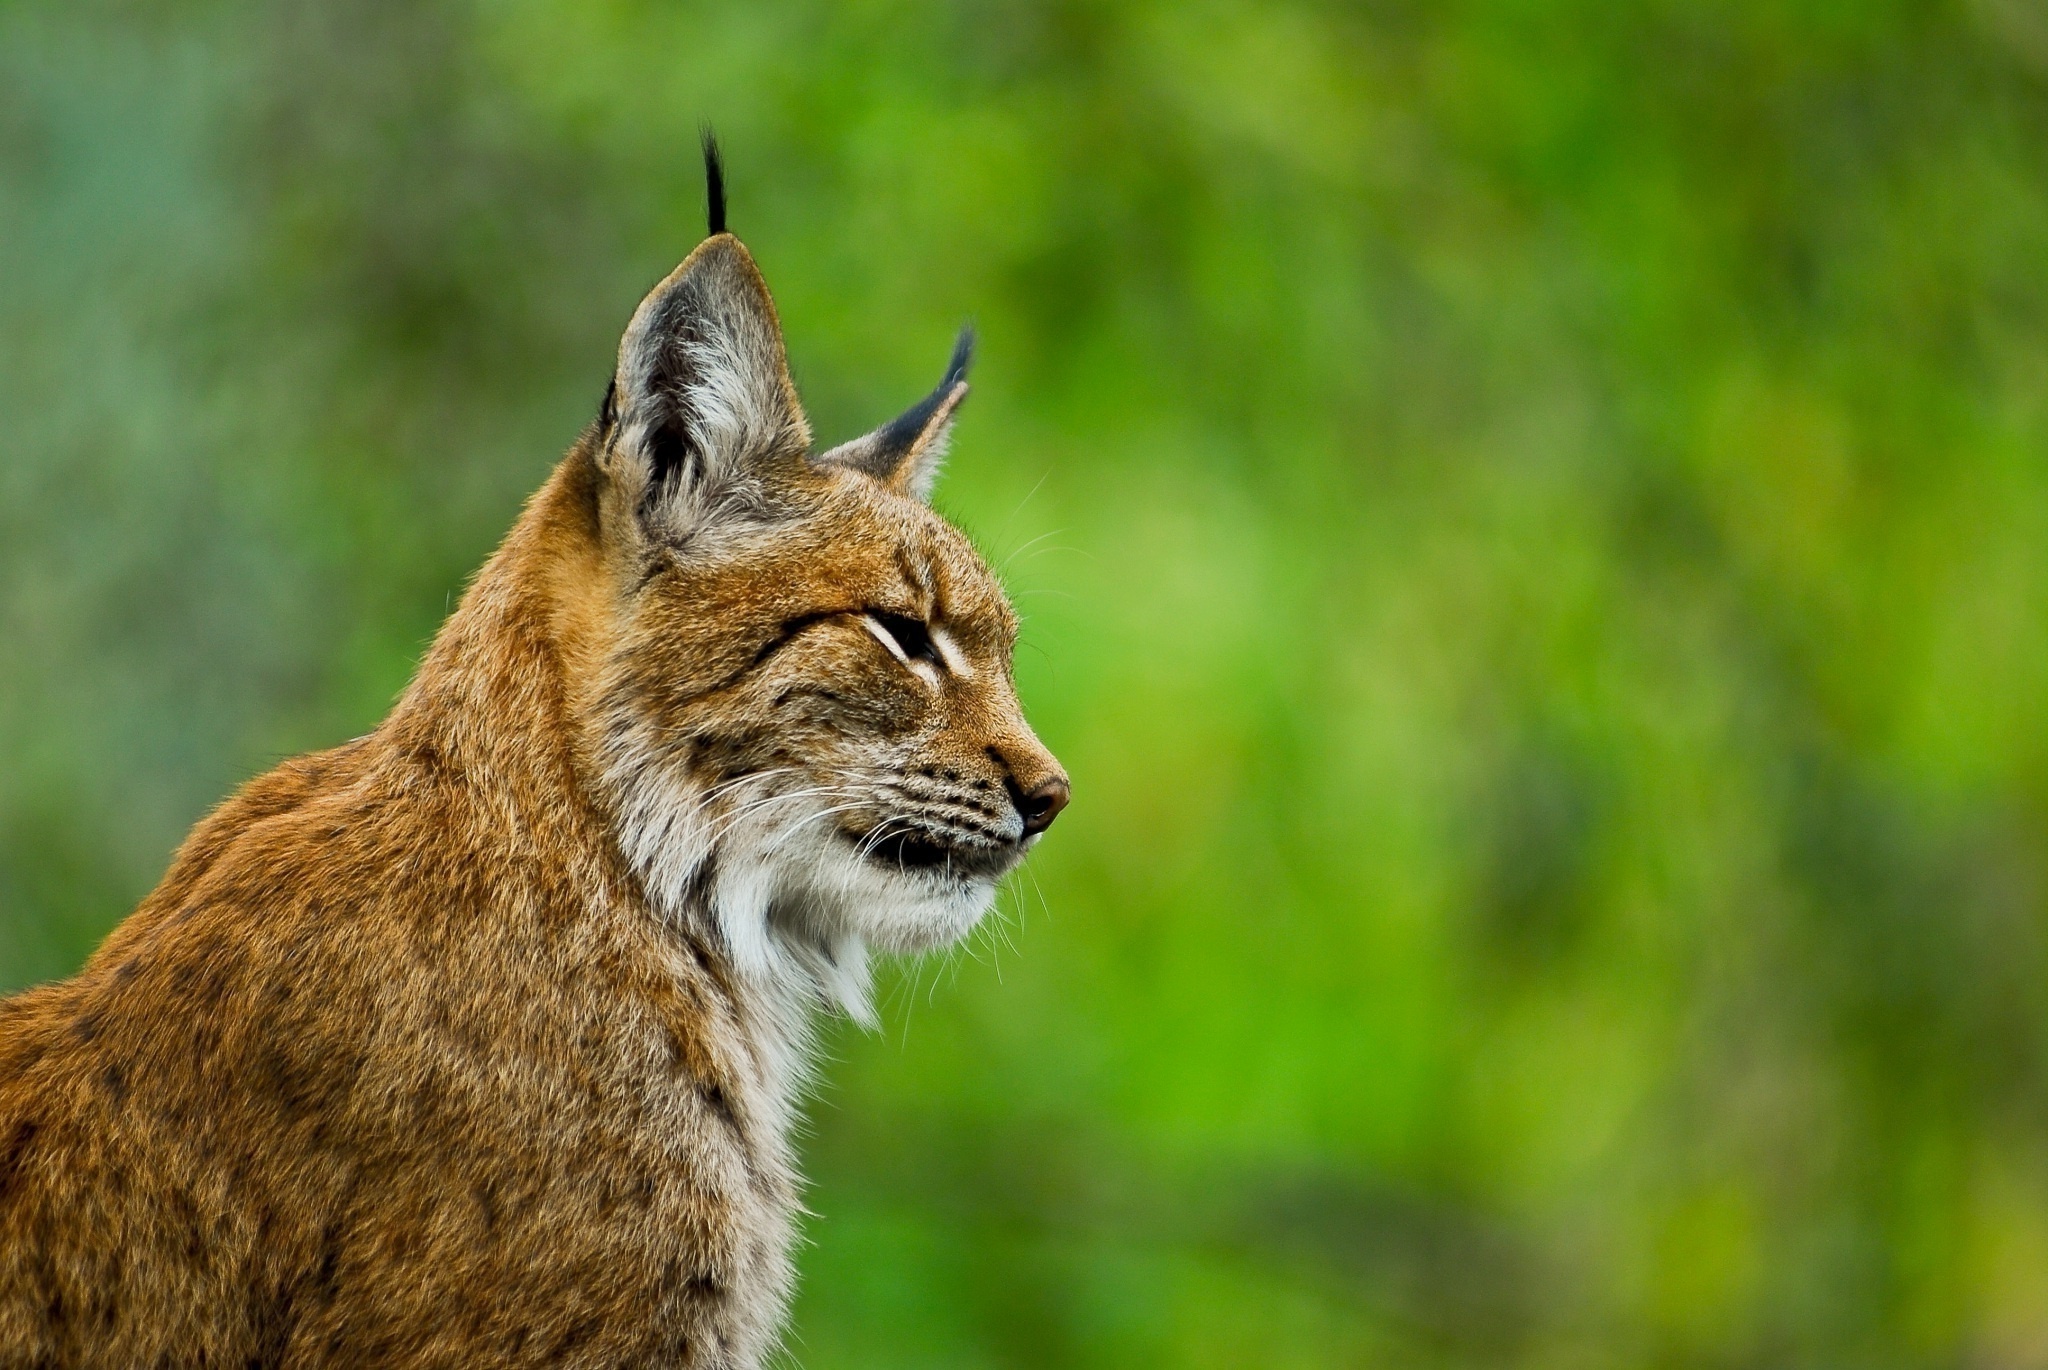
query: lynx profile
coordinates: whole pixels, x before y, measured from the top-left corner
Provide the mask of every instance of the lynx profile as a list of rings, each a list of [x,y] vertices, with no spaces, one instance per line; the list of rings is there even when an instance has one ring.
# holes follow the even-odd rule
[[[866,950],[913,951],[961,937],[1068,799],[1068,780],[1023,720],[1011,677],[1013,614],[968,542],[924,504],[965,389],[966,335],[937,391],[884,428],[817,456],[788,372],[776,312],[750,254],[725,228],[716,152],[707,142],[712,234],[641,303],[624,335],[606,403],[473,583],[390,716],[373,734],[257,778],[194,829],[163,881],[74,978],[0,1001],[0,1364],[32,1366],[757,1366],[773,1351],[790,1286],[795,1177],[786,1139],[817,1005],[867,1017]]]

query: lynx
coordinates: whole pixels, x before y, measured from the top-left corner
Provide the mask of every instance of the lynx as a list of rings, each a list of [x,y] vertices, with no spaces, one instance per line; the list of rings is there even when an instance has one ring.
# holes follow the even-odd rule
[[[194,828],[162,881],[73,978],[0,1000],[0,1364],[31,1366],[758,1366],[774,1352],[789,1295],[799,1183],[788,1141],[820,1008],[870,1021],[868,952],[913,952],[962,938],[1069,799],[1069,780],[1023,719],[1010,666],[1016,620],[993,574],[926,502],[966,389],[971,332],[929,397],[869,435],[814,455],[769,293],[750,253],[726,228],[721,165],[706,139],[711,233],[632,315],[602,408],[484,566],[381,727],[252,781]]]

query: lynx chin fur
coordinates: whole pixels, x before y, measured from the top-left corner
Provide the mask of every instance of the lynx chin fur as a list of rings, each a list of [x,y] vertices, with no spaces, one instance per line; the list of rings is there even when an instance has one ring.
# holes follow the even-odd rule
[[[391,714],[373,734],[257,778],[196,827],[160,885],[73,978],[0,1001],[0,1364],[29,1366],[760,1366],[774,1351],[788,1296],[798,1187],[787,1140],[817,1007],[868,1020],[868,949],[910,952],[959,939],[1068,800],[1068,779],[1022,718],[1012,678],[1013,613],[983,561],[925,502],[966,388],[967,334],[934,393],[874,433],[813,456],[773,306],[751,255],[727,232],[716,149],[707,141],[712,233],[636,310],[602,409],[477,577]]]

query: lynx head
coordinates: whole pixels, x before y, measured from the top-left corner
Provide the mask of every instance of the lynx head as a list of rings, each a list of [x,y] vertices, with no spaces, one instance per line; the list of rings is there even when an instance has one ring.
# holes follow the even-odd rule
[[[865,948],[911,952],[948,943],[970,930],[992,902],[996,882],[1022,859],[1068,801],[1068,778],[1022,717],[1011,669],[1016,620],[999,584],[970,543],[926,504],[966,385],[972,337],[964,331],[938,388],[908,411],[867,435],[817,454],[788,369],[776,311],[752,256],[725,228],[717,150],[706,139],[712,234],[640,304],[622,339],[614,378],[590,446],[600,540],[618,602],[596,707],[603,769],[623,847],[656,904],[675,917],[708,917],[744,971],[799,976],[860,1017],[865,1015]]]

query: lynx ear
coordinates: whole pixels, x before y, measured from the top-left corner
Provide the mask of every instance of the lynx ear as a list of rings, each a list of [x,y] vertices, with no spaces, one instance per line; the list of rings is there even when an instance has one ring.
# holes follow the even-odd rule
[[[928,501],[947,449],[955,413],[969,391],[965,376],[971,362],[976,337],[971,326],[964,326],[958,335],[944,378],[923,400],[884,426],[812,458],[821,465],[841,465],[864,472],[900,492]]]
[[[601,420],[606,473],[633,492],[641,517],[667,536],[685,536],[721,508],[765,502],[777,475],[798,468],[810,444],[809,429],[789,374],[779,322],[761,274],[744,246],[724,229],[722,180],[715,142],[704,140],[713,234],[650,293],[638,308],[621,341],[617,367]]]

